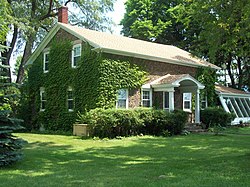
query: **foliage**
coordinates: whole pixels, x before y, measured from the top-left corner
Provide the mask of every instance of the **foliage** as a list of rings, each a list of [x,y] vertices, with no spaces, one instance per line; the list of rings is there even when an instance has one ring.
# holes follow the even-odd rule
[[[187,114],[183,111],[175,111],[171,113],[162,110],[146,109],[143,108],[139,109],[124,110],[110,109],[103,109],[97,108],[79,116],[79,122],[88,124],[92,131],[92,136],[97,136],[101,138],[107,137],[112,138],[119,136],[128,136],[141,134],[141,133],[153,135],[162,135],[164,136],[169,135],[180,134],[183,129],[185,124],[187,121]]]
[[[8,93],[10,86],[6,81],[6,78],[5,71],[2,70],[10,67],[4,66],[2,65],[1,58],[0,59],[0,65],[1,70],[0,75],[0,127],[0,167],[3,166],[9,165],[21,159],[22,158],[22,154],[20,150],[22,148],[24,141],[21,139],[17,138],[11,134],[14,130],[18,130],[23,128],[19,125],[22,121],[11,116],[11,106],[8,101],[12,98],[14,94],[10,94]],[[2,46],[0,46],[0,51],[2,51]]]
[[[22,126],[20,126],[20,122],[22,122],[22,120],[11,118],[10,115],[11,112],[6,110],[0,110],[0,167],[12,164],[18,161],[22,158],[23,154],[22,155],[21,148],[22,148],[25,141],[11,134],[14,130],[18,130],[22,129]]]
[[[178,22],[175,15],[173,13],[172,8],[176,6],[181,2],[180,0],[174,1],[150,0],[151,1],[139,0],[129,0],[125,3],[126,7],[126,12],[120,24],[123,25],[122,33],[126,36],[130,36],[131,37],[140,39],[145,40],[155,41],[161,43],[173,45],[182,46],[184,38],[182,32],[184,28],[183,24]]]
[[[215,88],[216,76],[215,71],[209,68],[199,68],[196,74],[196,77],[198,81],[202,83],[206,87],[202,90],[201,91],[201,97],[206,98],[207,98],[208,106],[215,106],[216,97],[215,92]]]
[[[102,58],[101,54],[92,51],[90,46],[86,44],[83,44],[82,56],[77,68],[71,68],[71,57],[72,45],[70,41],[61,40],[53,41],[50,47],[49,60],[49,72],[43,74],[43,57],[40,55],[29,70],[28,76],[28,80],[23,87],[23,106],[22,113],[28,125],[31,125],[31,129],[39,128],[39,124],[45,127],[46,130],[61,130],[68,131],[72,130],[72,124],[75,122],[77,111],[83,112],[98,107],[107,108],[111,108],[115,106],[117,94],[117,90],[121,88],[127,88],[129,89],[139,87],[142,85],[145,79],[145,72],[141,70],[136,66],[124,61],[117,61],[110,59]],[[72,87],[74,95],[74,112],[69,112],[67,108],[67,91],[68,87]],[[45,111],[40,112],[40,97],[39,92],[41,87],[44,87],[46,94],[46,102]]]
[[[230,113],[228,113],[221,108],[219,107],[209,107],[201,111],[201,122],[205,124],[206,126],[206,128],[218,126],[225,127],[235,118],[235,115]]]
[[[8,4],[7,0],[0,0],[0,28],[1,28],[0,33],[0,44],[3,41],[7,40],[6,39],[7,34],[9,30],[8,25],[11,18],[9,15],[10,15],[11,11],[11,10]]]

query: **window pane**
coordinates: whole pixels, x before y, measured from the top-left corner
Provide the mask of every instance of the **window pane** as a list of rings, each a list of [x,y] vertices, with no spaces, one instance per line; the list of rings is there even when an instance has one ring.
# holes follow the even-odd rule
[[[169,108],[169,92],[164,92],[164,108]]]
[[[73,100],[68,100],[68,108],[69,110],[73,110],[74,106],[74,104]]]
[[[47,54],[45,54],[45,62],[48,62],[49,61],[48,58],[49,55]]]
[[[191,109],[190,101],[184,101],[184,109]]]
[[[248,115],[244,106],[240,99],[241,98],[237,98],[235,99],[238,105],[240,110],[244,117],[248,117]]]
[[[41,101],[41,109],[44,110],[45,108],[46,101]]]
[[[121,89],[119,90],[118,91],[118,99],[125,99],[126,100],[127,91],[125,89]]]
[[[150,92],[148,91],[143,91],[143,99],[148,100],[150,99]]]
[[[45,92],[42,92],[41,95],[41,100],[46,100],[46,97]]]
[[[68,99],[73,99],[73,92],[72,91],[68,91]]]
[[[243,116],[240,111],[234,98],[230,98],[231,104],[232,102],[233,108],[234,108],[236,112],[239,117],[243,117]]]
[[[143,100],[143,107],[150,107],[150,100]]]
[[[250,107],[249,109],[250,105],[248,108],[247,102],[246,104],[246,100],[247,99],[243,98],[241,99],[243,104],[245,107],[247,114],[248,112],[248,117],[250,117]]]
[[[191,93],[183,93],[184,99],[185,100],[191,101]]]
[[[48,71],[48,62],[45,62],[44,67],[45,65],[44,70],[47,71]]]
[[[76,56],[78,57],[74,57],[74,59],[73,66],[77,66],[79,61],[80,61],[80,56]]]
[[[125,100],[122,99],[118,100],[117,104],[117,108],[126,108],[126,100]]]
[[[76,56],[80,56],[81,47],[79,46],[75,47],[74,48],[74,58]]]

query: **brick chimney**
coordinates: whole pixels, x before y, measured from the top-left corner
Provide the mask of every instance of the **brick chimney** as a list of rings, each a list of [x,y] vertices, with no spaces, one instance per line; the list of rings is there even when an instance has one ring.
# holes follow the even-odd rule
[[[63,6],[59,8],[58,11],[58,22],[59,22],[63,23],[68,24],[68,7],[64,6]]]

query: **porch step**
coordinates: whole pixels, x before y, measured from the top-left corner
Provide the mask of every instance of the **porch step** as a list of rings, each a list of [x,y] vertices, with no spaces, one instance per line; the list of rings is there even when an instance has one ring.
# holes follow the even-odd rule
[[[189,123],[185,125],[184,130],[188,131],[192,133],[200,133],[207,132],[207,129],[203,129],[201,125],[199,124],[193,123]]]

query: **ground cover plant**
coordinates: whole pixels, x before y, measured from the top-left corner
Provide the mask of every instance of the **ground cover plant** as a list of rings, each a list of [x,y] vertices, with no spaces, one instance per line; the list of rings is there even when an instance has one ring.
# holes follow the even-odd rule
[[[0,176],[1,186],[109,186],[196,186],[249,186],[250,182],[250,152],[249,148],[250,134],[250,129],[248,126],[243,133],[249,135],[233,134],[226,134],[219,136],[215,136],[211,134],[194,134],[187,136],[162,137],[144,136],[137,136],[119,139],[107,140],[109,139],[98,140],[88,139],[84,140],[72,136],[29,134],[16,134],[20,137],[28,141],[29,143],[24,150],[25,157],[23,161],[9,167],[0,170]]]

